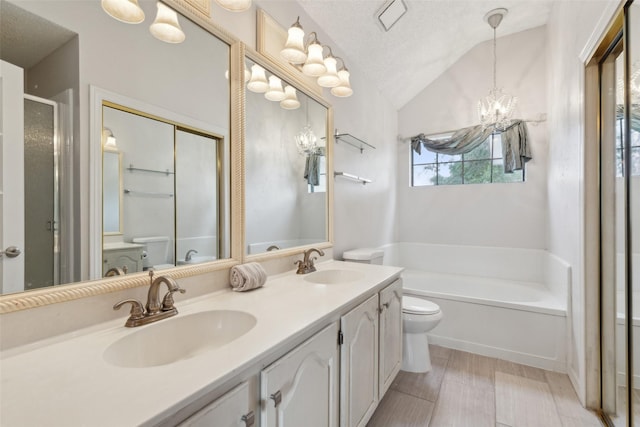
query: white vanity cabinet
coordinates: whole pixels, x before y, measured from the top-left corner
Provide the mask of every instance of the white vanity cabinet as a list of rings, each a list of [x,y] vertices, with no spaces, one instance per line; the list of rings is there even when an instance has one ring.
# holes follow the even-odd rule
[[[142,260],[143,254],[143,246],[138,244],[124,243],[117,243],[115,244],[105,244],[103,248],[103,268],[102,275],[104,276],[107,271],[112,268],[127,268],[127,274],[143,271],[143,264]]]
[[[379,402],[378,381],[379,317],[379,295],[375,294],[341,318],[342,345],[341,350],[341,400],[341,427],[364,427],[375,410]]]
[[[402,360],[402,280],[398,279],[379,293],[380,312],[379,321],[380,325],[379,368],[379,400],[383,397],[401,368]]]
[[[228,392],[180,424],[179,427],[249,427],[256,426],[256,414],[250,408],[250,388],[247,382],[245,382]]]
[[[402,358],[402,281],[398,279],[378,293],[341,317],[341,331],[343,343],[341,347],[341,427],[364,427],[372,415],[400,369]]]
[[[266,368],[261,373],[261,427],[337,427],[339,422],[339,401],[338,397],[339,373],[338,324],[333,323]]]

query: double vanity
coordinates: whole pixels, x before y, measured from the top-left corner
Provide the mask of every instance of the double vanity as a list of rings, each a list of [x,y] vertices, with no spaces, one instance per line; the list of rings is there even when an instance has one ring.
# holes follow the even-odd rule
[[[125,426],[130,425],[248,425],[273,426],[278,425],[301,426],[364,426],[400,368],[402,347],[400,268],[328,261],[317,265],[317,272],[299,275],[293,271],[269,277],[264,287],[248,292],[233,292],[230,288],[190,299],[187,294],[176,294],[177,315],[145,326],[124,328],[124,317],[52,339],[6,351],[2,361],[2,395],[0,413],[2,426],[57,425]]]

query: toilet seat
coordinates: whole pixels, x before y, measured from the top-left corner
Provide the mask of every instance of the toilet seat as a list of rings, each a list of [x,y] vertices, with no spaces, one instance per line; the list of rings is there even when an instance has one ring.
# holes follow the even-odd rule
[[[436,314],[440,312],[440,307],[436,304],[430,301],[415,297],[403,296],[402,305],[402,311],[407,314],[424,315],[431,315]]]

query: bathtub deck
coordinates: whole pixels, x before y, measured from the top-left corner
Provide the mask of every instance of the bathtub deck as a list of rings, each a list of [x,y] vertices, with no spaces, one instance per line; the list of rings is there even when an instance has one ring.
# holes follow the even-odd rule
[[[400,372],[368,424],[369,427],[426,427],[455,426],[491,427],[524,426],[567,427],[571,426],[594,427],[602,425],[596,415],[581,406],[567,375],[437,346],[431,346],[433,370],[426,374]]]

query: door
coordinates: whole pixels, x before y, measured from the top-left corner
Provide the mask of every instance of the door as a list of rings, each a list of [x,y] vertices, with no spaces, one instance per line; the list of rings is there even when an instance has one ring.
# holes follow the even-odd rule
[[[2,294],[24,291],[24,257],[21,253],[17,256],[12,256],[24,250],[24,156],[23,152],[24,126],[23,69],[0,60],[0,91],[2,104],[0,126],[0,136],[2,171],[0,178],[0,209],[2,216],[0,227],[0,251],[5,251],[13,246],[16,250],[3,255],[0,259],[0,290]]]
[[[343,344],[341,348],[341,373],[340,377],[341,389],[341,427],[356,427],[365,426],[378,404],[378,376],[379,372],[378,357],[379,339],[378,294],[376,294],[341,318],[341,329],[343,336]]]
[[[261,372],[262,427],[337,427],[339,422],[338,391],[339,375],[338,342],[338,325],[334,323],[323,330]]]
[[[384,289],[380,293],[380,340],[379,363],[379,400],[381,400],[401,368],[402,358],[402,280],[399,279]]]

